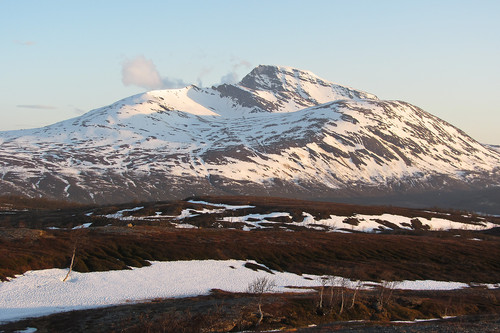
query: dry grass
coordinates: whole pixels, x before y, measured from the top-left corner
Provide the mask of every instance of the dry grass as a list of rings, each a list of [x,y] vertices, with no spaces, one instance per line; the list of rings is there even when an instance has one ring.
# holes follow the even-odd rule
[[[469,317],[459,317],[459,322],[449,323],[444,322],[433,328],[436,332],[448,327],[460,329],[455,323],[464,323],[472,315],[491,315],[498,320],[500,290],[471,289],[460,291],[396,291],[390,301],[381,308],[375,306],[379,291],[360,291],[353,306],[346,307],[341,314],[339,310],[340,304],[338,298],[330,304],[326,304],[323,312],[317,312],[318,292],[295,294],[291,293],[279,294],[265,294],[261,300],[264,317],[261,324],[257,326],[259,318],[255,306],[258,296],[242,293],[234,294],[215,290],[211,295],[177,299],[161,299],[146,303],[120,305],[107,308],[56,314],[46,317],[24,320],[20,322],[0,325],[0,331],[11,332],[29,327],[35,327],[41,332],[66,332],[70,331],[93,332],[200,332],[263,331],[281,329],[294,329],[314,324],[325,329],[320,332],[328,332],[342,328],[349,329],[349,321],[362,320],[367,322],[355,324],[364,326],[381,325],[387,327],[397,325],[389,321],[434,318],[441,318],[445,316],[462,316],[466,313]],[[418,324],[411,324],[415,328],[418,332]],[[478,332],[482,332],[480,326]]]
[[[165,261],[201,259],[252,259],[275,270],[298,273],[333,274],[368,280],[393,279],[428,279],[495,283],[500,281],[500,247],[497,237],[482,241],[469,241],[453,237],[365,234],[345,234],[308,231],[293,232],[267,231],[250,231],[207,229],[185,230],[148,227],[104,227],[89,229],[83,235],[77,249],[75,270],[83,272],[125,268],[131,266],[147,265],[147,260],[161,260]],[[4,278],[27,270],[57,267],[68,267],[77,231],[54,230],[23,232],[18,229],[0,229],[0,277]]]

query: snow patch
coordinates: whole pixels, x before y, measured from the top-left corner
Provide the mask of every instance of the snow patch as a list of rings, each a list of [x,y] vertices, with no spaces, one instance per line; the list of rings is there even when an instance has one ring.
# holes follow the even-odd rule
[[[144,206],[139,206],[141,207],[137,207],[129,209],[125,209],[115,212],[117,213],[104,215],[104,217],[111,219],[130,220],[135,220],[136,218],[137,217],[129,216],[124,216],[124,213],[127,212],[132,212],[137,211],[144,208]]]
[[[224,204],[212,203],[204,201],[189,200],[188,202],[198,204],[208,205],[211,206],[220,207],[224,208],[228,210],[234,210],[250,208],[255,208],[255,206],[247,205],[234,205]]]
[[[244,292],[250,283],[261,277],[266,277],[276,282],[276,292],[298,291],[292,287],[317,287],[322,277],[308,274],[299,275],[286,272],[253,270],[245,267],[247,263],[259,264],[255,261],[233,260],[191,260],[193,261],[151,262],[151,266],[127,270],[84,273],[72,272],[68,281],[62,282],[68,269],[50,269],[27,272],[0,284],[0,322],[16,320],[21,318],[41,316],[59,312],[91,308],[134,301],[142,301],[158,298],[206,295],[213,289],[220,289],[231,292]],[[447,290],[465,288],[470,286],[464,282],[426,281],[403,281],[395,284],[397,289],[426,290]],[[349,280],[335,277],[335,285],[340,285],[346,281],[352,286],[358,283]],[[363,288],[371,288],[379,284],[371,282],[362,282]],[[488,288],[498,288],[499,284],[487,286]]]
[[[80,225],[73,228],[72,228],[73,230],[80,229],[88,228],[93,224],[91,223],[86,223],[81,225]]]

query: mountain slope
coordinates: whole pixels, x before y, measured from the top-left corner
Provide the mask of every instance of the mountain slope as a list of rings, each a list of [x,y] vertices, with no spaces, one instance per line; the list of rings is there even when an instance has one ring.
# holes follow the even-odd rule
[[[309,198],[410,193],[432,190],[476,189],[500,184],[500,153],[480,144],[458,129],[414,106],[400,101],[381,101],[374,95],[326,81],[309,72],[286,67],[258,66],[237,85],[222,85],[210,88],[186,87],[181,89],[153,91],[123,99],[109,106],[91,111],[79,117],[38,129],[0,132],[0,188],[1,192],[66,199],[85,202],[116,202],[136,200],[167,199],[206,194],[237,194],[270,195]]]

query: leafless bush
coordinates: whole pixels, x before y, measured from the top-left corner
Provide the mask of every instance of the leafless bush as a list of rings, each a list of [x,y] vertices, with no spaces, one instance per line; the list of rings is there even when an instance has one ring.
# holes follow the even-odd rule
[[[66,282],[72,272],[74,266],[77,248],[83,243],[85,242],[87,233],[88,233],[86,229],[83,228],[79,229],[73,230],[70,238],[73,240],[73,249],[72,253],[71,260],[68,272],[65,277],[65,278],[61,281]]]
[[[340,288],[339,286],[340,302],[339,315],[341,315],[343,313],[345,301],[345,295],[348,288],[349,283],[349,279],[342,277],[340,277],[339,280]]]
[[[319,293],[318,312],[322,312],[323,310],[323,297],[325,288],[328,283],[328,277],[319,277],[318,279],[321,285],[320,288]]]
[[[398,281],[382,281],[379,291],[378,296],[378,307],[383,308],[386,304],[390,302],[394,291],[399,284],[402,282]]]
[[[359,280],[352,286],[349,278],[344,277],[328,276],[328,277],[320,279],[321,284],[320,293],[320,300],[318,308],[318,313],[325,314],[323,307],[324,304],[323,297],[325,286],[329,284],[329,298],[327,305],[329,308],[328,312],[332,311],[338,303],[339,308],[338,313],[340,316],[346,308],[346,304],[350,304],[348,309],[353,309],[357,295],[362,285],[361,281]]]
[[[358,279],[354,285],[353,291],[352,293],[351,304],[349,308],[350,309],[354,308],[356,297],[362,285],[362,282],[359,280]]]
[[[275,282],[267,277],[261,277],[256,279],[249,284],[247,288],[247,292],[253,294],[257,295],[258,302],[258,306],[259,318],[256,326],[260,325],[263,319],[264,315],[262,309],[262,302],[264,293],[273,291],[276,286]]]

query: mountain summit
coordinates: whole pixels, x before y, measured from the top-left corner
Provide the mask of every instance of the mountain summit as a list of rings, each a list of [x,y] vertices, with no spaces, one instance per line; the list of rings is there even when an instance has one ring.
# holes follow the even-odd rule
[[[292,100],[299,104],[306,103],[301,106],[311,106],[342,99],[378,99],[375,95],[370,94],[357,90],[329,82],[318,77],[310,72],[288,67],[268,66],[260,65],[254,69],[246,76],[242,80],[239,84],[239,86],[250,89],[255,92],[260,92],[263,94],[270,92],[284,100]]]
[[[0,192],[5,193],[41,196],[84,202],[115,202],[182,198],[193,195],[222,194],[267,195],[306,198],[327,198],[477,189],[500,185],[500,153],[480,144],[455,127],[413,105],[400,101],[384,101],[371,94],[327,81],[307,71],[287,67],[257,66],[236,85],[225,84],[210,88],[187,87],[180,89],[152,91],[126,98],[108,106],[91,111],[81,116],[38,129],[0,132]]]

